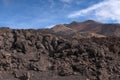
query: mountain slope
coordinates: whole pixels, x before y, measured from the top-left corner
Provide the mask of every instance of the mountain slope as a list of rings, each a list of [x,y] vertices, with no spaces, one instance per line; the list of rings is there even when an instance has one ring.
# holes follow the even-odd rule
[[[102,23],[99,23],[92,20],[88,20],[84,22],[73,22],[67,25],[67,27],[77,30],[77,31],[83,31],[86,32],[86,31],[89,31],[89,32],[98,32],[99,31],[99,27],[100,27],[99,25],[102,25]],[[99,27],[98,27],[99,26]]]
[[[71,33],[69,34],[76,32],[76,30],[72,29],[68,27],[67,28],[64,24],[62,25],[57,25],[52,28],[51,28],[54,32],[59,33],[60,32],[68,34]]]
[[[84,22],[75,22],[75,21],[69,24],[63,24],[65,28],[67,27],[72,31],[73,29],[73,32],[89,32],[103,35],[108,36],[113,36],[120,37],[120,24],[105,24],[91,20],[88,20]],[[56,32],[56,30],[59,31],[58,29],[55,28],[58,27],[57,24],[56,26],[51,29]],[[62,33],[65,31],[66,32],[64,28],[63,31],[61,30]],[[60,27],[60,26],[59,24],[59,29],[62,29]],[[69,33],[70,35],[70,32]]]

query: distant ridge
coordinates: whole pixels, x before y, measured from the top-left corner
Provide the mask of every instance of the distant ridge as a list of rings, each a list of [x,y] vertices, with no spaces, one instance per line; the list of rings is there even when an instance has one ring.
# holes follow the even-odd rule
[[[108,24],[97,22],[93,20],[89,20],[82,22],[78,22],[74,21],[69,24],[65,24],[57,25],[52,28],[51,29],[56,32],[57,30],[57,33],[63,32],[61,34],[65,32],[64,31],[68,30],[67,31],[67,33],[66,34],[62,34],[64,35],[71,34],[79,32],[89,32],[98,34],[106,36],[113,36],[120,37],[120,24]],[[59,27],[59,28],[56,27],[60,26]]]

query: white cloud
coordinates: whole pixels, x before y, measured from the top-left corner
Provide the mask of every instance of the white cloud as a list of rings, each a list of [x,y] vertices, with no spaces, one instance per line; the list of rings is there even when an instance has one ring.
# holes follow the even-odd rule
[[[65,3],[70,3],[74,0],[59,0]]]
[[[50,25],[48,26],[44,27],[46,28],[51,28],[55,26],[56,25]]]
[[[91,18],[95,18],[97,20],[103,21],[102,20],[104,21],[111,20],[118,22],[120,22],[120,0],[103,0],[103,1],[97,4],[95,4],[85,9],[78,11],[72,13],[67,16],[69,18],[77,18],[83,16],[85,16]]]

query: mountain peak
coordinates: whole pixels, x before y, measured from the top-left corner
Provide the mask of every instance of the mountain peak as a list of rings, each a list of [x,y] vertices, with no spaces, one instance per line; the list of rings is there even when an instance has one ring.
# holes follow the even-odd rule
[[[94,23],[92,24],[97,23],[101,23],[93,20],[85,20],[87,21],[80,22],[74,21],[69,24],[76,25],[76,24],[85,23],[83,24],[87,23]]]
[[[76,24],[81,22],[74,21],[69,24]]]
[[[98,23],[96,21],[92,20],[88,20],[84,21],[84,23]]]

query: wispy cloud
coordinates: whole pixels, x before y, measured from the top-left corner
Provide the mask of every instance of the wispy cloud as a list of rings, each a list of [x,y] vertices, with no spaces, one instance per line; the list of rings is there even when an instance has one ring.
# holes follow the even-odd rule
[[[76,11],[72,13],[67,16],[69,18],[73,18],[84,17],[82,16],[92,18],[99,20],[103,21],[101,20],[105,21],[112,20],[113,21],[120,22],[120,8],[119,10],[120,6],[120,0],[103,0],[103,1],[97,4],[95,4],[85,9],[84,9],[77,11]]]
[[[8,7],[10,4],[11,0],[2,0],[3,3],[5,7]]]
[[[50,8],[54,8],[55,6],[55,1],[53,0],[48,0],[50,3]]]
[[[59,0],[62,1],[64,3],[70,3],[74,0]]]
[[[48,26],[44,27],[46,28],[51,28],[55,26],[56,25],[50,25]]]

